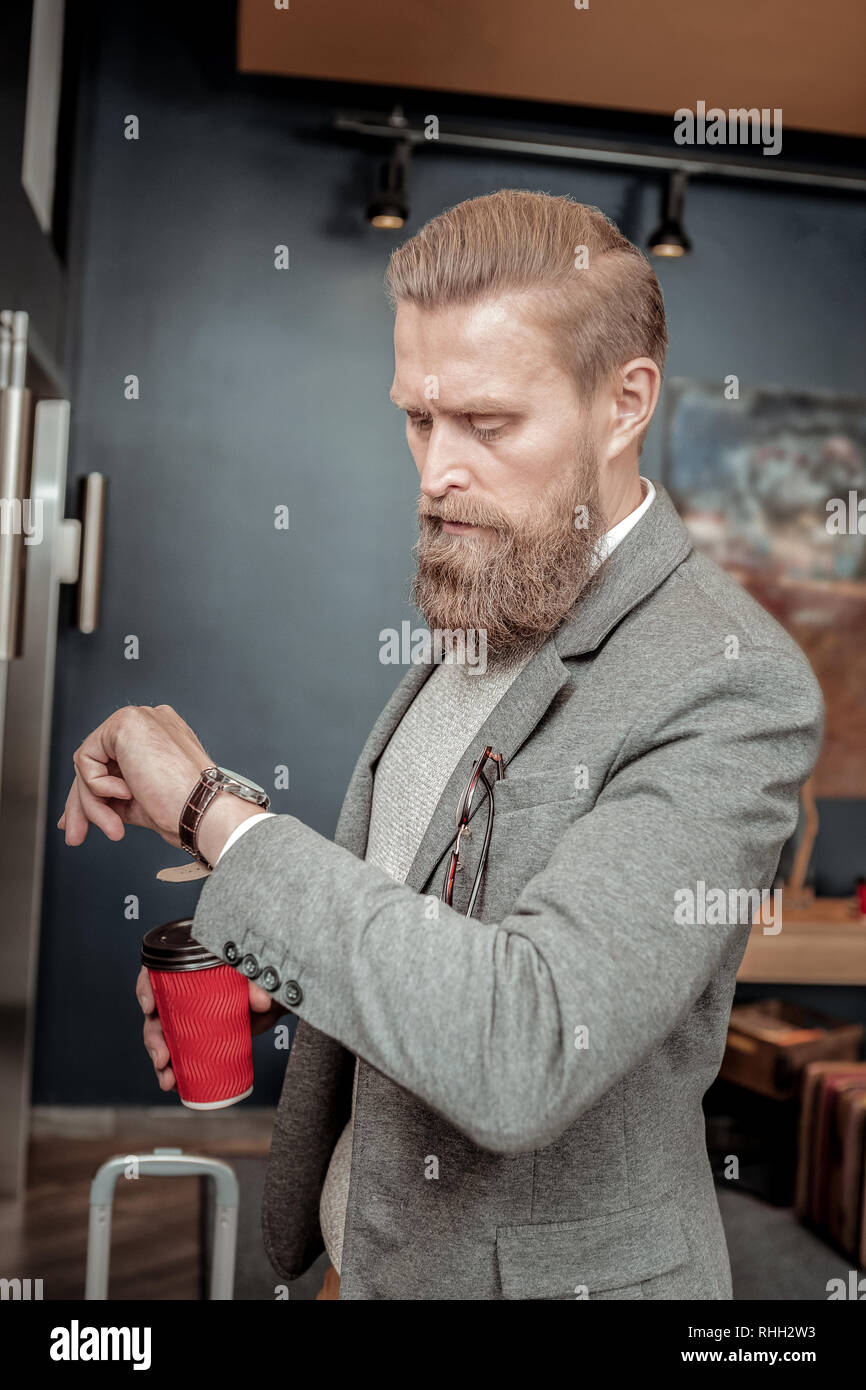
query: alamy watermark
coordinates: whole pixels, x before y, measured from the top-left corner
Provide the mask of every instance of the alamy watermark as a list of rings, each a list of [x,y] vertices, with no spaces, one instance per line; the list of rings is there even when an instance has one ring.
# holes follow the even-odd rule
[[[43,538],[43,499],[25,499],[0,497],[0,535],[19,535],[23,533],[25,545],[40,544]]]
[[[831,535],[866,535],[866,497],[862,498],[852,488],[848,493],[847,500],[839,497],[829,499],[826,503],[827,518],[825,523],[827,533]]]
[[[412,628],[409,620],[403,620],[399,632],[393,628],[382,629],[379,634],[379,659],[382,664],[418,664],[441,663],[445,660],[467,667],[469,674],[481,674],[487,670],[487,635],[485,629],[442,629]]]
[[[706,925],[751,924],[760,920],[765,935],[776,935],[782,930],[782,889],[736,889],[708,888],[704,880],[698,880],[694,888],[688,887],[675,890],[674,922],[678,925]]]
[[[147,1370],[151,1365],[151,1328],[135,1326],[82,1326],[76,1318],[67,1326],[59,1325],[52,1329],[49,1356],[53,1361],[131,1361],[134,1371]]]
[[[732,108],[728,110],[712,107],[707,109],[705,101],[698,101],[694,111],[688,108],[678,108],[674,114],[675,125],[674,142],[680,145],[705,145],[760,144],[764,146],[762,152],[764,156],[774,156],[782,151],[782,108]]]
[[[43,1297],[43,1278],[34,1279],[17,1277],[11,1278],[0,1278],[0,1301],[41,1301]]]

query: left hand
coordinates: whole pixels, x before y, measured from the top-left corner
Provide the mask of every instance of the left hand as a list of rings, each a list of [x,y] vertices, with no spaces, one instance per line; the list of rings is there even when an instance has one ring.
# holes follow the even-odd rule
[[[115,712],[86,738],[72,756],[76,774],[57,828],[64,829],[67,845],[80,845],[86,837],[91,823],[99,827],[111,841],[124,838],[126,824],[154,830],[170,844],[179,848],[178,823],[183,807],[202,770],[214,764],[191,729],[170,706],[151,707],[126,706]]]

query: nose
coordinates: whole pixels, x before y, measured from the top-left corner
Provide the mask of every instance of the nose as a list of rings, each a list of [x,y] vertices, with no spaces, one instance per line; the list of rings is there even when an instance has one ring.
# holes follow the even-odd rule
[[[427,438],[425,448],[419,463],[420,484],[422,493],[431,498],[443,496],[449,489],[466,490],[470,483],[470,471],[465,462],[466,446],[454,424],[446,418],[434,418]]]

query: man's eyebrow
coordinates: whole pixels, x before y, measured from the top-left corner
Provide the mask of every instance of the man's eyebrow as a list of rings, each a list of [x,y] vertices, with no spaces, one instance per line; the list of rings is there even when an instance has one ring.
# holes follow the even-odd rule
[[[517,413],[513,405],[489,396],[481,396],[462,403],[459,408],[448,408],[440,405],[438,401],[433,402],[439,413],[452,416],[467,415],[513,415]],[[430,403],[428,399],[418,402],[401,397],[399,393],[392,390],[389,398],[397,408],[425,413],[429,411]]]

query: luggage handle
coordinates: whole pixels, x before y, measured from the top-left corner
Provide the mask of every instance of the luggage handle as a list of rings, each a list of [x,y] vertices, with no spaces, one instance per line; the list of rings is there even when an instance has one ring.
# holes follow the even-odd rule
[[[85,1297],[86,1301],[105,1301],[108,1297],[112,1205],[117,1181],[130,1162],[135,1162],[140,1176],[206,1176],[214,1179],[216,1195],[213,1237],[213,1252],[209,1299],[223,1301],[233,1299],[239,1192],[237,1177],[229,1164],[206,1156],[184,1153],[180,1148],[156,1148],[152,1153],[112,1157],[98,1169],[91,1183]]]

